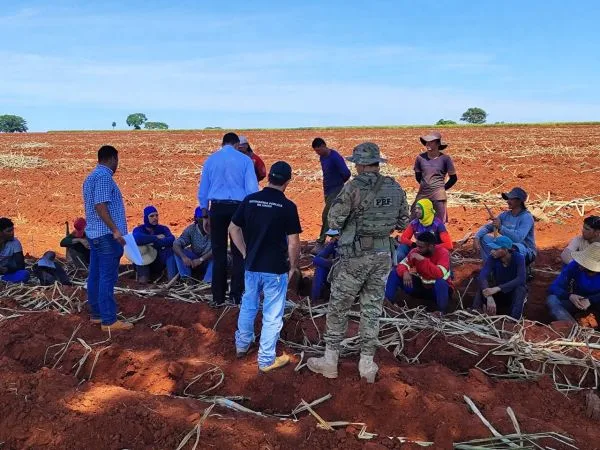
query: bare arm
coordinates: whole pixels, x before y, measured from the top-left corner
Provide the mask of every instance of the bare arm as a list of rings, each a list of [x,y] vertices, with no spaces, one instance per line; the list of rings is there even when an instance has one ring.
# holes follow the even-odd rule
[[[245,260],[246,257],[246,246],[242,230],[240,227],[231,222],[228,230],[232,240],[242,255]]]
[[[173,244],[173,250],[176,255],[183,259],[186,257],[185,253],[184,253],[180,243],[178,240],[175,240]]]
[[[288,251],[290,266],[290,273],[294,271],[297,267],[300,253],[300,241],[299,234],[288,235]]]

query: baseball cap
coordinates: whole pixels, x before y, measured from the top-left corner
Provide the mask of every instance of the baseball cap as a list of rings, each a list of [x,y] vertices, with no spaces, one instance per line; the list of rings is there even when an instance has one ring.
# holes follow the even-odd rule
[[[246,136],[240,135],[239,138],[239,143],[240,145],[244,144],[248,144],[248,140]]]
[[[339,236],[340,233],[339,230],[335,229],[328,229],[326,233],[324,233],[328,236]]]
[[[283,161],[278,161],[273,164],[270,169],[269,173],[269,177],[271,177],[284,182],[290,180],[292,176],[292,168],[287,162]]]
[[[501,197],[505,200],[512,199],[518,199],[522,201],[522,202],[526,202],[527,200],[528,195],[527,195],[526,191],[521,188],[517,187],[514,187],[510,192],[506,193],[502,193]]]
[[[495,250],[500,249],[511,249],[513,246],[513,241],[509,238],[505,236],[500,235],[495,238],[492,242],[488,243],[488,247]]]

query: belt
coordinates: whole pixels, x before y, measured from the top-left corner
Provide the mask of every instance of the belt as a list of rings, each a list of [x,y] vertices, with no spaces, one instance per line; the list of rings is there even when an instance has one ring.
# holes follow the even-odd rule
[[[236,205],[241,203],[241,201],[233,200],[210,200],[208,201],[212,204],[217,204]]]

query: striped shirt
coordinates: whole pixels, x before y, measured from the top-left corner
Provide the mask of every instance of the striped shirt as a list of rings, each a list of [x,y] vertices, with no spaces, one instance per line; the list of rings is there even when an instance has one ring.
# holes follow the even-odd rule
[[[127,225],[124,205],[121,193],[114,179],[112,170],[105,166],[99,164],[88,176],[83,184],[83,195],[86,219],[87,223],[85,230],[86,236],[90,239],[94,239],[112,233],[108,226],[104,223],[96,211],[95,206],[101,203],[106,203],[110,217],[122,235],[127,235]]]

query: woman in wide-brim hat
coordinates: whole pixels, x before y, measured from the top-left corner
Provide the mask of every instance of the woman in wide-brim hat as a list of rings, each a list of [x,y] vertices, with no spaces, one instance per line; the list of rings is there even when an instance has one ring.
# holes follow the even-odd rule
[[[600,243],[593,243],[584,250],[572,253],[573,261],[564,267],[559,276],[550,287],[547,305],[553,318],[560,321],[575,322],[573,315],[579,313],[600,312]]]
[[[412,206],[412,219],[415,219],[415,206],[419,200],[426,198],[430,200],[433,204],[436,212],[436,216],[445,223],[448,219],[447,208],[447,196],[446,191],[452,187],[457,181],[456,169],[450,156],[442,152],[449,145],[442,139],[440,132],[431,132],[426,135],[420,137],[420,141],[427,150],[417,156],[414,167],[415,177],[420,186],[415,201]]]

